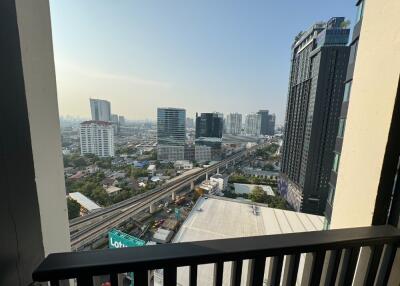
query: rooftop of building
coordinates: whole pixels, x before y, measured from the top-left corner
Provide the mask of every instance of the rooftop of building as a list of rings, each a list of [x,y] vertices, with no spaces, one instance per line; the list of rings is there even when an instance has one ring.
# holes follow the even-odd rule
[[[113,194],[122,190],[121,188],[115,186],[111,186],[109,187],[105,190],[107,193],[108,194]]]
[[[215,174],[210,177],[210,178],[219,179],[223,179],[228,177],[228,175],[226,174],[221,174],[217,173],[219,174]]]
[[[255,205],[251,203],[212,196],[200,198],[174,238],[172,243],[240,237],[281,234],[288,233],[322,230],[324,218],[320,216],[270,208],[259,204]],[[198,286],[212,285],[212,274],[212,265],[201,265],[198,269]],[[184,285],[188,278],[188,270],[184,268],[178,270],[178,283]],[[230,270],[230,263],[224,267],[224,275],[226,278]],[[242,277],[247,277],[247,268],[244,264]],[[304,257],[300,262],[300,269],[304,263]],[[266,270],[269,265],[269,261],[267,261]],[[245,281],[241,282],[245,285]]]
[[[167,107],[160,107],[156,109],[161,110],[174,110],[181,111],[185,111],[185,109],[183,108]]]
[[[81,193],[79,192],[69,193],[69,197],[74,200],[78,203],[84,208],[89,211],[93,211],[97,209],[98,209],[102,208],[90,199]]]
[[[90,121],[85,121],[80,123],[81,125],[85,125],[96,124],[98,125],[109,126],[113,124],[110,122],[105,121],[93,120],[88,120]]]
[[[266,194],[270,196],[275,196],[275,194],[270,186],[262,185],[250,184],[234,183],[235,193],[243,194],[247,194],[251,193],[254,188],[257,187],[261,187]]]

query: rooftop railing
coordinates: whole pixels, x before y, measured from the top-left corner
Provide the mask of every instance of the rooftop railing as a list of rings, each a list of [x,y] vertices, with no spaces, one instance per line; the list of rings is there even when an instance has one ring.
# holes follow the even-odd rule
[[[185,285],[197,285],[198,266],[204,264],[214,264],[214,270],[211,274],[214,286],[222,285],[223,279],[229,279],[231,286],[241,285],[244,261],[249,261],[246,273],[246,285],[295,285],[301,272],[301,285],[350,285],[357,275],[362,277],[366,285],[373,285],[374,281],[379,281],[378,285],[386,285],[390,274],[397,249],[400,244],[400,230],[391,226],[373,226],[369,227],[261,236],[157,245],[144,247],[50,254],[33,273],[33,279],[38,282],[50,281],[52,285],[60,285],[60,280],[76,279],[78,285],[93,285],[93,276],[108,275],[112,286],[118,285],[118,273],[134,272],[135,285],[149,285],[149,276],[152,270],[163,269],[163,286],[177,286],[177,267],[189,266],[189,278]],[[231,262],[229,277],[224,277],[224,262]],[[305,256],[304,263],[299,264],[301,255]],[[267,258],[269,267],[265,272]]]

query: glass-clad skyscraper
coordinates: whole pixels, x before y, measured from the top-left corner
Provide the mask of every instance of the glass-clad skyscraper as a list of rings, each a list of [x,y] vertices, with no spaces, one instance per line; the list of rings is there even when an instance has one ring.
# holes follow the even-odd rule
[[[326,23],[318,23],[309,28],[306,32],[302,32],[296,37],[292,47],[292,54],[287,107],[286,114],[284,140],[281,170],[281,178],[279,182],[279,190],[295,210],[303,212],[321,214],[325,211],[325,207],[328,194],[330,176],[334,157],[333,154],[339,122],[340,111],[343,98],[345,81],[350,49],[347,45],[350,31],[343,17],[336,17],[331,19]]]
[[[186,121],[186,113],[185,109],[177,108],[157,108],[157,133],[158,155],[159,160],[175,161],[184,159],[184,148],[186,136],[186,129],[185,125]]]

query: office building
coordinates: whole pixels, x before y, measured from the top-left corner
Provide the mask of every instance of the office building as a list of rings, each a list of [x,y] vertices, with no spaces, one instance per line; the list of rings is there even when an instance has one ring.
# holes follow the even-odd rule
[[[231,113],[227,115],[226,120],[225,127],[225,131],[227,134],[238,135],[241,133],[242,125],[242,114],[236,113]]]
[[[356,1],[357,11],[357,15],[352,37],[350,44],[350,53],[346,79],[344,85],[344,93],[339,120],[337,135],[334,150],[334,156],[329,183],[329,189],[325,212],[326,222],[326,227],[329,228],[331,219],[334,199],[337,177],[344,135],[345,133],[346,120],[350,97],[351,88],[353,80],[353,76],[361,28],[364,9],[364,0],[360,1]]]
[[[215,113],[201,113],[201,115],[196,114],[195,154],[195,160],[199,161],[220,160],[221,158],[222,143],[223,123],[223,114],[214,112]]]
[[[81,155],[89,154],[93,154],[99,157],[110,157],[114,156],[114,131],[111,123],[103,121],[85,121],[80,124],[80,139]]]
[[[247,114],[245,118],[245,128],[244,126],[245,133],[246,135],[255,136],[259,136],[261,133],[261,115],[259,114],[254,113],[250,114]]]
[[[199,144],[195,144],[195,161],[200,162],[210,161],[213,160],[212,155],[212,147],[204,145]]]
[[[195,159],[195,145],[193,144],[188,144],[184,146],[184,160],[190,161],[194,161]]]
[[[184,150],[186,135],[186,130],[185,126],[186,120],[186,113],[185,109],[175,108],[157,108],[157,140],[158,148],[157,146],[158,158],[160,160],[166,160],[171,161],[180,160],[184,160]]]
[[[268,119],[266,134],[267,135],[273,136],[275,133],[275,127],[276,115],[274,114],[269,114]]]
[[[111,114],[111,122],[114,124],[118,124],[119,122],[119,118],[117,114]]]
[[[262,135],[274,135],[275,131],[275,114],[270,114],[268,110],[261,110],[257,113],[261,116],[261,120],[260,133]]]
[[[191,129],[195,128],[194,119],[192,118],[188,118],[190,117],[186,118],[186,128]]]
[[[223,115],[219,113],[201,113],[199,117],[197,113],[196,116],[196,132],[195,137],[198,138],[203,137],[218,138],[222,138],[223,126]]]
[[[119,118],[117,114],[111,114],[111,121],[114,131],[114,135],[117,135],[118,134],[120,129],[119,122]]]
[[[333,159],[333,153],[338,125],[338,121],[344,90],[344,85],[349,55],[348,39],[350,30],[345,26],[345,18],[336,17],[331,19],[326,23],[318,23],[314,25],[305,32],[301,32],[296,38],[292,46],[292,60],[286,116],[283,151],[281,169],[281,178],[279,182],[279,190],[293,208],[297,211],[320,214],[324,213],[328,192],[328,187]]]
[[[269,111],[267,110],[261,110],[257,113],[259,114],[261,118],[260,133],[262,135],[267,135],[268,131],[269,119]]]
[[[103,121],[110,122],[111,120],[111,105],[109,101],[97,99],[90,99],[90,104],[91,110],[92,120],[99,121]]]
[[[183,146],[176,146],[162,145],[158,145],[157,148],[157,159],[163,161],[172,161],[183,160],[186,158],[184,157],[185,147]]]
[[[125,124],[126,126],[125,117],[120,115],[118,118],[119,124],[120,125],[124,126]]]

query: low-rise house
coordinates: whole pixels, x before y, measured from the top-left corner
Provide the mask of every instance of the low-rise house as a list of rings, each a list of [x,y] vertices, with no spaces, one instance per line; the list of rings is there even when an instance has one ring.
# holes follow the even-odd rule
[[[78,180],[84,177],[85,175],[85,173],[81,171],[78,171],[78,172],[71,176],[69,178],[73,180]]]
[[[156,165],[152,164],[150,165],[149,165],[147,169],[149,176],[154,176],[156,171]]]
[[[115,179],[122,179],[126,177],[126,173],[124,172],[116,172],[112,173],[111,177]]]
[[[215,194],[219,193],[219,186],[218,182],[208,180],[204,180],[199,186],[199,188],[209,193],[210,194]]]
[[[189,162],[191,161],[183,160],[179,160],[174,163],[174,168],[181,170],[181,169],[185,170],[189,170],[193,169],[193,163]]]
[[[114,186],[111,186],[105,189],[105,191],[106,191],[108,195],[114,195],[120,192],[122,189],[118,187]]]
[[[218,186],[219,191],[224,191],[226,188],[228,184],[228,176],[225,174],[214,174],[214,175],[210,177],[210,181],[215,182],[219,185]]]
[[[118,183],[119,182],[115,179],[111,177],[108,177],[104,179],[101,181],[101,185],[102,183],[103,188],[107,188],[111,186],[116,186]]]
[[[159,228],[153,236],[152,240],[155,242],[163,244],[168,243],[171,239],[174,233],[173,231],[164,229],[163,228]]]

